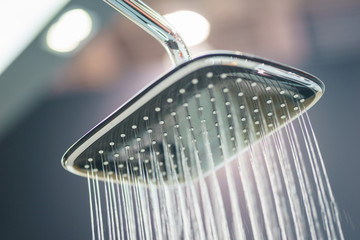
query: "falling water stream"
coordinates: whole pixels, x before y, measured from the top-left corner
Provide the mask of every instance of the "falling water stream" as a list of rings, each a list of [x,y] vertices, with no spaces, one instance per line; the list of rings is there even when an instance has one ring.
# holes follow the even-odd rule
[[[160,170],[160,162],[155,151],[151,151],[151,162],[153,174],[146,175],[141,167],[131,169],[130,165],[116,166],[115,169],[126,167],[130,173],[141,172],[122,176],[118,171],[103,171],[105,182],[99,182],[98,174],[91,164],[88,173],[88,186],[90,197],[90,211],[92,231],[92,239],[343,239],[338,212],[325,170],[323,160],[312,128],[308,116],[305,114],[269,136],[263,136],[260,141],[250,144],[247,150],[226,161],[223,167],[208,173],[203,173],[195,143],[190,150],[193,165],[190,170],[188,165],[178,166],[173,163],[174,154],[185,163],[190,160],[186,158],[180,140],[175,147],[176,151],[172,153],[164,137],[165,160],[167,167],[166,172]],[[209,148],[206,126],[202,125],[204,144]],[[210,165],[214,165],[210,148],[206,157]],[[179,180],[175,169],[182,167],[183,179]],[[196,169],[198,177],[194,180],[191,176],[192,169]],[[193,141],[189,132],[188,140]],[[103,165],[110,164],[104,160]],[[167,181],[163,179],[166,173]],[[222,133],[220,129],[220,143]],[[140,154],[138,159],[142,160]]]
[[[92,239],[215,239],[344,239],[337,208],[316,138],[302,100],[290,102],[282,97],[283,91],[278,94],[259,95],[255,93],[272,89],[280,90],[275,86],[264,85],[243,81],[239,77],[236,82],[239,92],[233,95],[227,87],[217,89],[210,83],[202,93],[178,103],[181,109],[170,113],[166,121],[173,121],[172,133],[164,131],[165,119],[159,121],[159,130],[162,134],[162,139],[154,138],[152,126],[146,126],[146,133],[137,132],[137,127],[133,126],[136,142],[130,146],[122,133],[123,142],[119,143],[110,142],[112,156],[99,151],[103,171],[99,171],[93,159],[89,158],[86,166],[87,170],[92,234]],[[298,117],[294,121],[287,120],[294,111],[299,111]],[[126,154],[127,161],[118,161],[121,154]],[[216,155],[214,149],[215,145],[220,153]],[[198,82],[195,78],[192,83],[195,87]],[[244,97],[244,92],[253,97]],[[149,117],[144,116],[144,125]],[[209,120],[214,128],[209,129]],[[172,103],[173,99],[169,98],[167,103]],[[181,94],[185,93],[185,89],[180,89]],[[298,94],[294,94],[294,99],[298,98]],[[213,78],[212,73],[206,77]]]

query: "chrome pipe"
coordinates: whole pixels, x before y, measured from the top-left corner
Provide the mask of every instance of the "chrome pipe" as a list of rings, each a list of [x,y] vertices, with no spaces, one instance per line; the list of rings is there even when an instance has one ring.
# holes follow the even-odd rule
[[[183,40],[177,32],[167,21],[163,16],[156,12],[140,0],[103,0],[147,32],[157,40],[161,43],[168,53],[172,62],[175,67],[183,63],[188,61],[192,59],[189,52]]]

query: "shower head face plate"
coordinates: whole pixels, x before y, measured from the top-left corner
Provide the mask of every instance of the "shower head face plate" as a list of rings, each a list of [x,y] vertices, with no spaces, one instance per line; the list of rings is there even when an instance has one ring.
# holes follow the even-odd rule
[[[252,56],[241,54],[221,53],[203,56],[183,64],[150,85],[85,135],[66,152],[62,160],[63,167],[76,175],[87,176],[88,170],[93,170],[102,179],[112,176],[127,181],[161,181],[171,183],[176,175],[177,181],[185,181],[213,171],[237,154],[247,149],[248,145],[257,141],[290,121],[314,104],[322,95],[324,86],[320,80],[302,71]]]

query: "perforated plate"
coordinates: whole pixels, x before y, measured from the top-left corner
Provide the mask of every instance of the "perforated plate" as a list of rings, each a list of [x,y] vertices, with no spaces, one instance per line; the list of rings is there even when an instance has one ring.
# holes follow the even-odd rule
[[[178,179],[183,179],[184,168],[188,168],[192,178],[196,177],[201,169],[202,174],[218,167],[237,153],[246,149],[249,143],[252,143],[289,121],[316,102],[322,94],[324,86],[320,80],[304,72],[266,60],[242,54],[212,54],[195,59],[180,66],[147,87],[127,103],[112,114],[83,137],[66,152],[62,160],[63,166],[72,173],[84,176],[90,168],[98,172],[115,173],[131,180],[129,176],[140,176],[144,181],[154,174],[161,174],[165,182],[170,174],[176,174]],[[196,163],[195,158],[200,158],[200,167]]]

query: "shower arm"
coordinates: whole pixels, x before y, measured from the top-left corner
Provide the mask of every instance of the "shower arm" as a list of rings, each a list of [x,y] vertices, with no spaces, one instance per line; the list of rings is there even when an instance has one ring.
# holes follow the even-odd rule
[[[152,9],[140,0],[103,0],[147,32],[157,40],[161,43],[168,53],[172,62],[174,66],[178,66],[182,63],[189,61],[191,58],[190,54],[183,40],[173,27],[166,21],[166,19]]]

